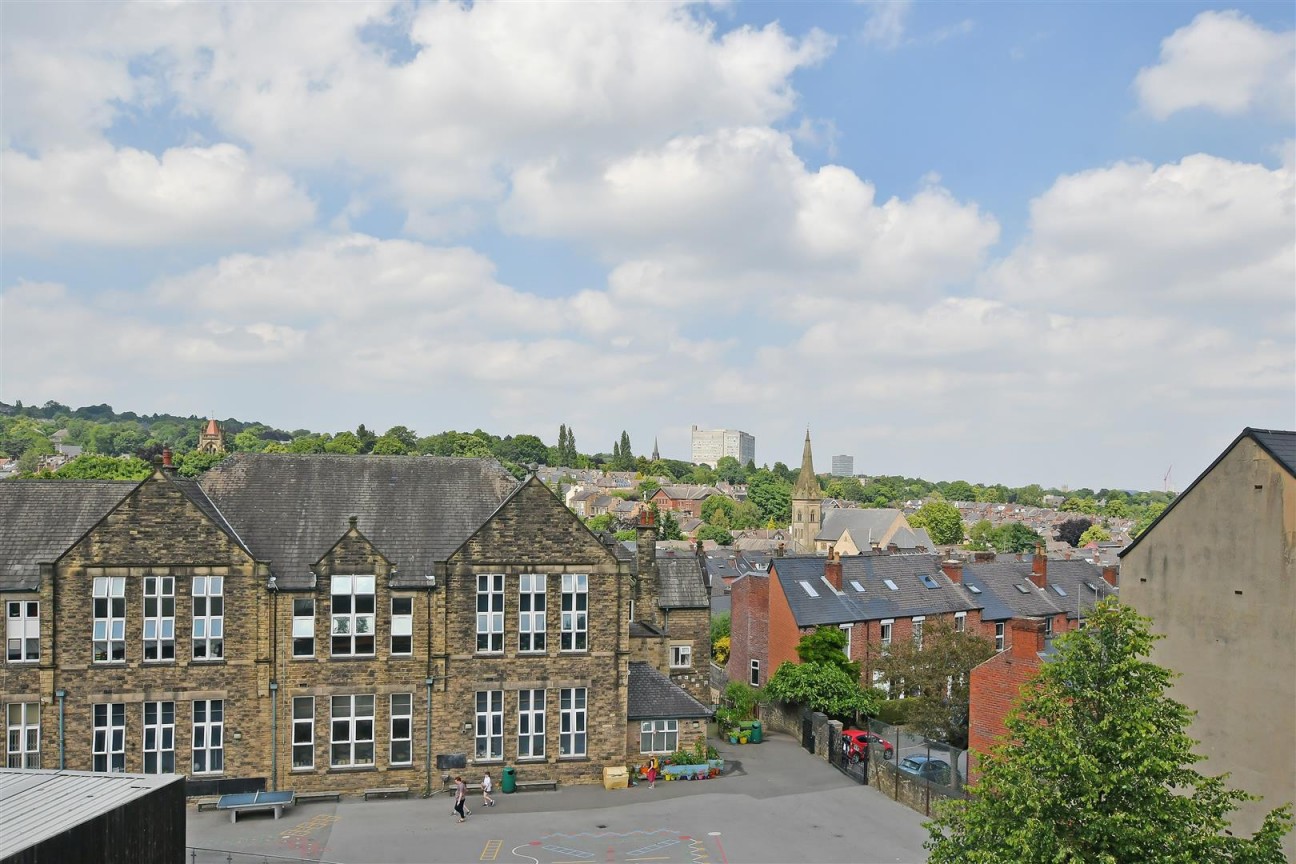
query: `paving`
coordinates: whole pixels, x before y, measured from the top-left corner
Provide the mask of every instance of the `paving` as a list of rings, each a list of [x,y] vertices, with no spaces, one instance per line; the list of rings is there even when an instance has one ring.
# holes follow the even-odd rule
[[[231,825],[225,814],[189,808],[187,844],[199,850],[190,862],[274,862],[279,858],[348,864],[490,862],[525,864],[751,864],[799,861],[851,864],[925,861],[923,816],[866,787],[858,785],[804,750],[790,737],[773,734],[762,743],[721,747],[727,773],[713,780],[662,782],[609,792],[597,786],[566,787],[557,792],[496,793],[497,806],[485,809],[478,794],[470,799],[471,816],[461,825],[452,814],[450,796],[370,801],[311,802],[286,811],[279,821],[268,815],[248,815]]]

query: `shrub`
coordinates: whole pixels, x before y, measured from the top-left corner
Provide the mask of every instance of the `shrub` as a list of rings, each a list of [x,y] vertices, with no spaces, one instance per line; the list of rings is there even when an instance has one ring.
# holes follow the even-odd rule
[[[906,699],[889,699],[882,702],[878,715],[878,719],[885,723],[893,725],[903,725],[908,721],[909,705]]]

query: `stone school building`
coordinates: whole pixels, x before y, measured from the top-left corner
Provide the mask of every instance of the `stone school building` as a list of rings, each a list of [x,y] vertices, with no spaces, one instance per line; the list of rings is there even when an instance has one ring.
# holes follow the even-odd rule
[[[592,533],[533,475],[520,483],[493,460],[417,457],[233,454],[198,480],[183,479],[164,463],[145,481],[8,481],[0,483],[0,596],[7,639],[0,688],[7,767],[186,774],[191,795],[269,789],[360,791],[379,787],[442,788],[446,774],[516,767],[519,780],[600,782],[603,767],[636,762],[706,734],[709,607],[702,565],[695,559],[657,563],[654,525],[641,523],[634,548]]]

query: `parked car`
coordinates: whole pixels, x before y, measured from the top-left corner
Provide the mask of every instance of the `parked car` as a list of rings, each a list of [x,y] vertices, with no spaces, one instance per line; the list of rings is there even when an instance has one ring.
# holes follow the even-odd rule
[[[960,786],[963,780],[956,769],[952,769],[949,763],[943,759],[917,755],[906,757],[899,762],[897,767],[899,771],[921,779],[948,786],[953,784],[956,778]]]
[[[893,757],[894,751],[893,745],[877,734],[864,730],[857,730],[851,729],[842,731],[842,744],[844,753],[850,762],[857,763],[866,760],[870,746],[878,746],[882,748],[883,759],[889,760]]]

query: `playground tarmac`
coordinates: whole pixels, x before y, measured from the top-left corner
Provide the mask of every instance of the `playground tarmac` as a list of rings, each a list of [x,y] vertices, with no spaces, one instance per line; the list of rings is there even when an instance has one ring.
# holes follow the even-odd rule
[[[479,794],[470,799],[472,814],[463,825],[451,814],[452,800],[447,794],[405,799],[305,803],[285,812],[279,821],[268,814],[246,814],[232,825],[226,813],[189,809],[187,826],[190,864],[281,864],[283,859],[355,864],[491,862],[513,864],[777,864],[784,861],[864,864],[925,861],[923,816],[865,786],[858,786],[831,766],[803,751],[792,737],[773,734],[760,744],[721,747],[727,770],[722,777],[704,781],[659,783],[609,791],[597,786],[566,787],[557,792],[496,793],[497,806],[483,809]]]

